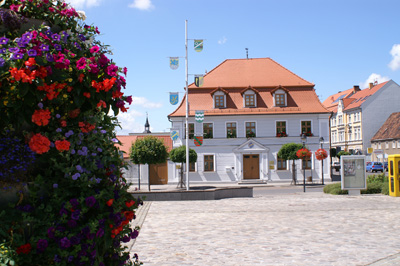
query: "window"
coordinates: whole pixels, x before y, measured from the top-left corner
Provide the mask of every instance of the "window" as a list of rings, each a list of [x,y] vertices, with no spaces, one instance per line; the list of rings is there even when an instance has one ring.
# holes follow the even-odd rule
[[[308,136],[313,136],[311,129],[311,121],[301,121],[301,131],[302,135],[304,133]]]
[[[344,140],[344,131],[339,131],[338,136],[338,142],[343,142]]]
[[[337,142],[337,133],[338,132],[334,131],[332,133],[332,142],[335,143]]]
[[[389,142],[386,142],[385,145],[385,149],[388,149],[389,147]]]
[[[361,140],[361,129],[360,127],[356,127],[355,129],[354,127],[354,140]]]
[[[285,94],[275,94],[275,106],[286,106],[285,101]]]
[[[343,124],[343,120],[342,115],[339,115],[338,118],[338,125],[342,125]]]
[[[303,168],[301,169],[311,169],[311,158],[307,159],[303,159],[302,161],[302,164]]]
[[[208,139],[213,138],[213,124],[211,123],[203,123],[203,137],[204,139]]]
[[[196,170],[196,166],[195,168],[196,163],[194,162],[190,163],[189,164],[189,172],[195,172]]]
[[[392,141],[392,148],[396,148],[396,142],[394,141]]]
[[[255,94],[245,94],[245,107],[255,107]]]
[[[204,171],[207,172],[214,171],[214,155],[204,155]]]
[[[287,164],[286,166],[287,161],[283,159],[278,157],[277,160],[277,169],[280,170],[286,170],[287,168]]]
[[[215,104],[215,108],[224,108],[225,106],[224,101],[225,103],[224,97],[225,99],[224,95],[215,95],[214,98]]]
[[[331,122],[331,126],[336,126],[336,117],[334,118],[332,118]]]
[[[378,149],[381,149],[381,143],[378,143]]]
[[[352,121],[352,114],[349,114],[348,117],[348,123],[351,123]]]
[[[246,122],[246,136],[247,138],[252,137],[256,137],[256,123],[254,122]]]
[[[398,140],[397,143],[397,148],[400,148],[400,140]]]
[[[276,124],[276,134],[277,136],[281,134],[287,135],[286,130],[286,121],[277,121]]]
[[[352,141],[352,133],[351,129],[348,133],[348,137],[349,141]]]
[[[194,123],[188,123],[189,127],[189,139],[193,139],[194,137]],[[185,129],[185,133],[184,133],[186,136],[186,122],[184,125]]]
[[[227,138],[235,138],[237,137],[236,130],[236,122],[230,122],[226,123],[226,128]]]

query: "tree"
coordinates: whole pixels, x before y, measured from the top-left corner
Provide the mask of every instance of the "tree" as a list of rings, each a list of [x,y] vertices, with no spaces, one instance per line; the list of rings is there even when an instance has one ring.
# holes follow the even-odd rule
[[[132,162],[139,165],[139,190],[140,188],[140,164],[148,164],[148,165],[152,164],[165,163],[168,157],[167,147],[164,144],[163,140],[157,138],[153,136],[147,136],[141,139],[137,139],[132,145],[130,153],[130,157]],[[150,192],[150,176],[148,181],[149,190]]]
[[[183,182],[183,163],[186,163],[186,146],[180,146],[180,147],[172,149],[169,155],[171,160],[176,163],[182,163],[180,174],[180,183],[182,186]],[[197,160],[197,154],[194,149],[189,149],[189,163],[195,163]]]
[[[339,151],[341,152],[337,153],[336,157],[338,157],[340,159],[341,156],[344,155],[350,155],[352,154],[346,151]]]
[[[303,148],[302,144],[294,143],[289,143],[282,145],[282,146],[278,153],[278,158],[284,159],[287,160],[292,160],[292,180],[294,184],[296,184],[296,180],[295,173],[294,168],[295,170],[295,160],[299,159],[296,154],[296,153],[298,150]]]

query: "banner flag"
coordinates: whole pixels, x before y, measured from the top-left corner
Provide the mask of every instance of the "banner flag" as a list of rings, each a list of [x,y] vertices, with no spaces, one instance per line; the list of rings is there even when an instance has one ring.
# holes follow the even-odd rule
[[[178,103],[179,99],[179,93],[177,92],[170,92],[170,102],[172,105],[176,105]]]
[[[197,146],[201,146],[203,143],[203,136],[194,136],[194,144]]]
[[[204,118],[204,111],[202,110],[196,110],[195,113],[195,121],[201,123],[203,122]]]
[[[204,78],[203,75],[195,75],[195,79],[194,82],[197,87],[201,87],[203,86],[203,82]]]
[[[176,70],[179,66],[179,57],[170,57],[170,67],[171,69]]]
[[[201,39],[197,40],[194,40],[194,48],[196,52],[201,52],[203,49],[203,40]]]
[[[175,141],[179,138],[179,132],[176,130],[172,130],[170,134],[171,134],[171,138],[174,142]]]

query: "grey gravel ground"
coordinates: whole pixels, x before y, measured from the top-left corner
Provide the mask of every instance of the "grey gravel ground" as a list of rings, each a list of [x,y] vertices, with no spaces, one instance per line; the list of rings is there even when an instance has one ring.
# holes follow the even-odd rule
[[[145,266],[156,265],[294,265],[367,265],[377,266],[400,265],[400,239],[398,235],[400,228],[400,199],[381,195],[349,196],[338,196],[328,195],[321,192],[297,193],[278,195],[264,195],[251,198],[241,198],[204,201],[146,202],[138,211],[135,223],[143,226],[135,243],[130,243],[132,253],[137,253]]]

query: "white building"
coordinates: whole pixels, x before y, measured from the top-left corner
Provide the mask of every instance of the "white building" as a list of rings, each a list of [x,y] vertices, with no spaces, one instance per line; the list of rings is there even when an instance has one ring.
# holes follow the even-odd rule
[[[324,139],[323,146],[329,153],[329,119],[330,113],[320,102],[315,92],[313,84],[303,79],[269,58],[260,58],[256,59],[248,59],[226,60],[204,76],[203,87],[196,87],[193,83],[189,87],[189,146],[197,152],[198,156],[197,163],[190,166],[190,182],[240,182],[248,179],[264,181],[270,180],[274,181],[291,180],[292,176],[291,168],[292,164],[277,157],[278,152],[284,143],[301,143],[300,137],[303,131],[308,135],[306,143],[307,148],[313,152],[313,156],[306,164],[306,177],[312,176],[314,181],[319,181],[321,174],[321,162],[315,159],[315,151],[320,148],[320,136]],[[173,142],[173,148],[185,144],[185,131],[186,97],[184,97],[178,108],[172,113],[168,117],[172,124],[172,130],[178,131],[180,138]],[[324,180],[330,178],[330,165],[328,159],[324,159]],[[297,159],[297,181],[303,180],[303,173],[301,161]],[[204,120],[201,124],[195,121],[195,113],[198,109],[204,111]],[[196,146],[193,140],[194,136],[204,136],[202,146]],[[178,177],[177,173],[173,176],[169,176],[169,182],[177,182]]]

